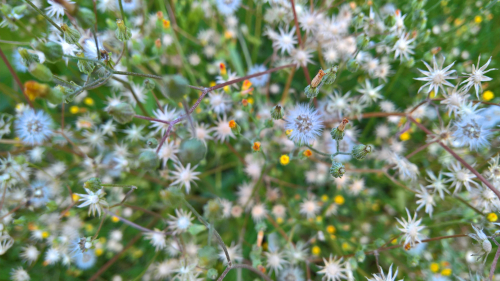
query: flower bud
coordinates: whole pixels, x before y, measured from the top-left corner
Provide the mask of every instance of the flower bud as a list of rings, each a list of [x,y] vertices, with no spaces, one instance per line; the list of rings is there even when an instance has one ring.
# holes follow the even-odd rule
[[[36,78],[42,81],[48,82],[53,80],[53,75],[50,69],[44,65],[36,62],[32,63],[31,63],[28,69],[30,73],[31,74]]]
[[[116,105],[110,106],[108,110],[108,113],[112,116],[114,120],[121,124],[124,124],[130,122],[134,118],[135,112],[133,108],[130,104],[122,102]]]
[[[282,107],[280,105],[276,105],[271,111],[271,116],[274,120],[278,120],[282,119],[284,115],[284,111]]]
[[[150,138],[146,141],[146,145],[148,148],[152,148],[152,149],[157,147],[158,145],[158,140],[155,138]]]
[[[77,64],[80,71],[88,75],[94,71],[95,65],[93,62],[85,60],[78,60],[78,62]],[[84,53],[79,53],[75,55],[78,57],[83,58],[85,58]]]
[[[60,26],[63,31],[65,43],[66,42],[70,44],[76,44],[79,40],[81,36],[80,32],[77,30],[68,26],[68,25],[64,23]]]
[[[347,69],[351,72],[356,72],[359,68],[359,64],[356,59],[352,58],[347,62]]]
[[[65,94],[65,88],[59,85],[55,87],[50,89],[48,94],[47,97],[46,97],[49,102],[53,104],[59,104],[63,102]]]
[[[63,51],[61,45],[57,43],[53,42],[48,42],[46,43],[38,44],[37,49],[44,53],[45,57],[48,62],[54,63],[61,59],[63,55]]]
[[[391,27],[395,25],[396,21],[395,16],[391,14],[392,15],[387,16],[384,20],[385,25],[389,27]]]
[[[362,12],[360,13],[355,17],[354,18],[354,25],[357,27],[361,27],[363,24],[365,15]]]
[[[182,141],[180,147],[180,152],[178,153],[178,157],[181,163],[185,165],[190,162],[192,166],[197,164],[204,159],[207,151],[206,145],[200,140],[195,138]]]
[[[315,87],[315,88],[310,85],[308,85],[304,90],[307,97],[308,98],[312,98],[316,97],[319,93],[319,87]]]
[[[124,42],[130,39],[132,35],[131,34],[131,30],[125,26],[125,24],[122,19],[118,19],[116,20],[117,28],[115,34],[118,40],[119,40],[122,42]]]
[[[361,251],[356,252],[355,257],[357,261],[361,263],[364,262],[364,261],[366,257],[366,255],[363,250],[359,250]]]
[[[233,120],[230,120],[229,123],[229,125],[234,135],[235,134],[237,136],[239,135],[241,131],[241,127]]]
[[[154,89],[155,88],[155,84],[153,80],[149,79],[145,79],[143,82],[143,85],[146,90],[150,91]]]
[[[140,167],[146,170],[153,170],[157,168],[159,164],[159,158],[155,151],[151,150],[144,150],[139,156],[138,160],[139,160]]]
[[[49,94],[50,88],[48,85],[39,83],[35,81],[28,81],[24,83],[24,91],[30,100],[33,100],[38,97],[43,98],[47,96]]]
[[[102,183],[100,179],[95,177],[93,177],[91,178],[85,182],[84,183],[83,187],[95,192],[102,188]]]
[[[81,27],[85,29],[91,28],[94,25],[95,21],[95,16],[92,10],[88,9],[89,8],[84,8],[80,6],[78,9],[76,16],[76,17],[80,23]]]
[[[38,62],[40,62],[39,57],[30,50],[28,50],[24,48],[18,48],[17,50],[21,56],[21,60],[24,65],[28,67],[33,63]]]
[[[166,85],[165,90],[166,88],[166,93],[164,93],[167,97],[177,101],[183,98],[185,94],[187,94],[189,90],[188,86],[189,84],[188,82],[183,76],[179,75],[168,75],[162,80],[164,81]]]
[[[345,168],[343,164],[339,162],[332,162],[332,165],[330,169],[330,173],[333,177],[337,178],[341,178],[345,173]]]
[[[372,152],[372,147],[369,145],[359,144],[354,147],[351,153],[353,157],[354,158],[358,160],[363,160],[367,155],[368,154]]]
[[[218,275],[218,271],[214,268],[210,268],[207,272],[207,278],[214,280],[217,279]]]
[[[357,44],[359,47],[359,49],[363,49],[367,47],[370,41],[370,38],[364,34],[362,32],[357,38]]]
[[[261,147],[261,143],[259,142],[254,142],[252,146],[252,150],[255,152],[256,152],[260,151]]]
[[[326,74],[322,69],[320,69],[317,74],[313,79],[310,84],[310,85],[312,88],[316,88],[319,87],[323,78]]]
[[[344,132],[346,124],[349,122],[347,118],[344,118],[339,126],[333,129],[332,129],[331,133],[332,139],[338,141],[342,140],[345,134],[345,132]]]
[[[334,66],[332,67],[326,71],[326,74],[323,80],[323,82],[327,85],[329,85],[334,83],[336,79],[336,75],[338,70],[338,66]]]

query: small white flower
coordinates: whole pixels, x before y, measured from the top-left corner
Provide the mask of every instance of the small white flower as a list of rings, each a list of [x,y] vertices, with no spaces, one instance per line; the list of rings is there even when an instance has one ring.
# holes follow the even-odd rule
[[[267,259],[266,267],[271,269],[275,271],[277,273],[281,270],[282,270],[284,265],[288,263],[284,258],[282,253],[278,251],[269,251],[271,252],[266,252],[264,253]]]
[[[241,262],[243,259],[241,251],[242,251],[241,246],[242,245],[236,244],[235,246],[234,240],[228,248],[227,246],[227,251],[230,259],[233,264],[236,263]],[[224,265],[227,265],[228,263],[226,255],[223,249],[220,249],[219,256],[219,260],[223,261]]]
[[[106,193],[102,188],[100,189],[96,192],[94,192],[86,188],[84,188],[87,193],[88,194],[76,194],[81,197],[78,201],[83,201],[83,203],[77,207],[83,208],[82,207],[90,206],[88,214],[92,213],[93,217],[95,214],[96,210],[99,216],[101,215],[101,210],[108,207],[108,203],[106,201],[104,197]]]
[[[231,100],[221,91],[218,92],[210,92],[209,95],[209,101],[211,109],[217,114],[222,114],[231,109]]]
[[[441,88],[444,93],[445,91],[444,85],[451,87],[455,86],[446,80],[451,79],[456,79],[457,77],[453,74],[457,71],[449,69],[454,65],[454,62],[443,69],[443,65],[445,60],[444,56],[441,65],[437,64],[435,55],[433,56],[432,63],[433,67],[429,66],[424,60],[423,62],[429,71],[426,71],[419,69],[418,70],[427,77],[419,78],[414,78],[415,80],[426,81],[427,83],[420,87],[418,91],[419,92],[428,85],[429,87],[427,92],[428,94],[433,90],[436,96],[439,92]]]
[[[150,240],[150,243],[155,247],[155,251],[163,250],[166,246],[166,235],[158,229],[155,228],[154,231],[146,232],[144,233],[145,239]]]
[[[14,281],[29,281],[30,279],[28,272],[21,267],[17,267],[19,268],[12,268],[11,273],[11,279]]]
[[[14,243],[14,239],[9,235],[6,232],[2,235],[0,230],[0,255],[2,255],[6,253],[13,245]],[[2,226],[3,228],[3,225]]]
[[[191,186],[191,182],[195,183],[194,182],[195,180],[199,180],[198,175],[202,173],[194,171],[198,166],[196,164],[191,170],[191,164],[189,163],[184,167],[183,165],[179,163],[180,164],[174,164],[176,169],[176,171],[171,171],[174,182],[171,183],[171,187],[173,185],[180,185],[180,187],[185,186],[186,192],[187,193],[189,193]]]
[[[65,13],[66,9],[65,6],[64,6],[57,1],[53,0],[49,0],[47,1],[50,6],[46,8],[47,14],[50,17],[62,17]],[[65,4],[66,3],[69,5],[75,4],[76,3],[70,0],[65,0]]]
[[[484,75],[484,74],[490,71],[495,70],[497,70],[495,68],[487,70],[485,69],[487,68],[491,61],[492,57],[490,57],[488,61],[481,67],[479,67],[480,61],[481,56],[478,57],[478,62],[477,66],[473,64],[472,67],[472,71],[470,74],[464,73],[466,75],[470,77],[461,83],[462,84],[467,83],[462,87],[467,91],[473,86],[474,86],[477,97],[479,100],[479,93],[482,92],[482,86],[481,82],[487,81],[491,81],[493,79]]]
[[[420,205],[417,207],[417,211],[424,207],[425,207],[425,212],[428,213],[431,218],[432,218],[433,209],[436,203],[434,199],[433,194],[428,193],[426,188],[421,185],[420,186],[420,192],[416,192],[416,197],[420,199],[415,202]]]
[[[177,116],[177,112],[175,108],[173,108],[170,112],[167,105],[166,104],[163,110],[159,109],[154,110],[154,115],[156,119],[164,121],[169,122],[173,121]],[[153,121],[150,127],[151,128],[156,130],[156,132],[161,132],[161,134],[165,134],[169,126],[169,124],[161,122]]]
[[[470,95],[463,92],[457,90],[457,86],[456,85],[454,89],[448,88],[448,94],[444,91],[442,96],[446,97],[439,103],[446,105],[446,107],[448,111],[448,115],[451,116],[452,112],[456,117],[458,115],[458,111],[459,111],[463,103],[467,100]]]
[[[473,225],[471,224],[476,233],[468,234],[469,236],[470,237],[477,241],[480,245],[479,251],[473,255],[478,256],[478,260],[480,260],[483,255],[485,256],[483,264],[484,263],[485,263],[489,254],[490,253],[492,249],[492,245],[488,238],[484,233],[482,229],[483,228],[477,228]]]
[[[30,245],[23,248],[23,252],[19,255],[23,258],[23,260],[29,264],[37,260],[40,253],[37,248],[33,245]]]
[[[426,227],[420,225],[421,219],[417,220],[417,216],[416,211],[413,218],[411,216],[407,208],[406,210],[408,217],[408,221],[404,218],[400,219],[396,218],[396,219],[401,226],[397,228],[402,232],[403,238],[401,241],[404,241],[404,246],[409,245],[413,248],[417,243],[421,243],[422,234],[419,232]]]
[[[315,217],[320,209],[320,206],[319,206],[317,201],[312,198],[308,198],[310,199],[304,199],[304,200],[300,205],[300,210],[299,212],[303,215],[304,215],[309,219],[311,219]]]
[[[54,264],[59,261],[61,257],[61,253],[57,249],[53,248],[51,248],[46,252],[45,257],[45,262],[50,265]]]
[[[292,244],[288,244],[285,253],[287,257],[289,262],[292,264],[296,264],[300,262],[305,261],[308,256],[309,249],[307,247],[302,241],[298,241],[294,247]]]
[[[22,142],[33,146],[42,144],[46,140],[52,135],[51,124],[52,126],[52,121],[50,117],[41,110],[37,112],[31,108],[24,111],[15,122],[15,126],[16,132]]]
[[[176,216],[169,215],[170,219],[166,222],[169,224],[169,229],[173,230],[174,235],[175,234],[179,234],[187,231],[189,227],[190,227],[192,223],[190,222],[195,218],[191,217],[191,212],[187,212],[181,209],[177,209],[175,210]]]
[[[444,199],[444,193],[450,193],[446,185],[445,186],[446,181],[443,177],[443,174],[440,170],[437,178],[435,175],[431,170],[427,170],[427,175],[430,177],[426,179],[430,184],[425,187],[433,188],[439,195],[441,199]]]
[[[275,34],[275,38],[270,38],[273,39],[273,47],[281,51],[282,55],[285,51],[286,52],[290,54],[293,49],[295,48],[294,46],[297,42],[296,37],[295,35],[296,31],[295,27],[293,27],[287,32],[284,30],[288,30],[288,27],[284,29],[280,27],[279,30],[279,34]]]
[[[398,269],[395,271],[393,276],[392,269],[392,263],[387,273],[387,275],[385,275],[382,268],[380,267],[379,266],[380,272],[379,274],[373,274],[373,278],[368,278],[368,281],[395,281],[396,278],[398,274]],[[399,280],[402,281],[403,281],[403,279]]]
[[[344,259],[340,258],[341,259],[332,258],[332,257],[331,253],[330,256],[328,260],[324,258],[323,259],[325,265],[323,267],[319,266],[323,269],[317,272],[320,274],[324,275],[322,279],[324,281],[324,280],[331,281],[336,281],[347,278],[345,274],[346,270],[342,261]]]
[[[408,33],[404,34],[403,32],[395,44],[392,50],[393,51],[395,51],[395,59],[399,57],[401,62],[403,59],[408,60],[410,55],[414,54],[413,50],[414,46],[410,44],[415,40],[415,38],[409,39],[410,34]]]
[[[362,103],[366,103],[366,104],[371,106],[372,102],[376,102],[377,100],[382,98],[382,96],[379,92],[384,86],[385,85],[380,85],[374,88],[372,86],[369,80],[365,80],[365,87],[363,88],[358,89],[357,91],[363,94],[363,95],[360,100]]]
[[[176,154],[180,151],[178,147],[175,143],[174,141],[165,141],[162,147],[158,153],[158,155],[162,161],[164,168],[166,165],[168,160],[170,160],[174,162],[178,162],[178,158]]]
[[[459,122],[455,122],[453,137],[457,140],[460,146],[469,146],[469,150],[477,150],[489,144],[488,138],[491,134],[491,131],[483,127],[479,119],[480,118],[470,118],[464,117]]]
[[[251,212],[252,218],[255,222],[259,222],[263,220],[262,219],[266,217],[267,213],[267,209],[266,209],[264,204],[263,203],[253,206]]]
[[[224,116],[221,120],[219,116],[219,118],[216,124],[216,128],[213,128],[214,132],[215,139],[221,142],[225,142],[229,138],[235,138],[235,136],[232,131],[227,120],[226,116]]]

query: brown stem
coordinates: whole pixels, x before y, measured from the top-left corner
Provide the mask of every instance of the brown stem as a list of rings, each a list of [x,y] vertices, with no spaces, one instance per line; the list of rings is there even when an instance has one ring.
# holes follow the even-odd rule
[[[434,142],[429,142],[425,144],[416,149],[405,157],[408,159],[410,158],[419,152],[425,149]]]
[[[296,30],[296,32],[298,40],[298,45],[302,46],[302,40],[299,25],[297,16],[295,7],[295,3],[294,0],[290,0],[294,17],[294,22]]]
[[[163,123],[167,124],[171,124],[170,123],[169,121],[166,121],[158,119],[145,116],[139,115],[134,115],[135,118],[137,118],[151,121]]]
[[[490,268],[489,276],[489,280],[492,281],[493,276],[496,266],[497,263],[500,256],[500,246],[497,241],[496,241],[494,237],[493,239],[496,245],[498,246],[497,249],[495,256]]]
[[[15,72],[11,65],[7,59],[1,48],[0,49],[0,56],[6,65],[11,74],[18,85],[22,93],[26,99],[31,108],[35,108],[34,107],[31,101],[26,94],[24,90],[24,88],[19,78]]]
[[[296,67],[294,66],[291,71],[286,82],[285,87],[283,91],[281,100],[281,104],[284,105],[288,96],[289,91],[294,74],[296,70]]]

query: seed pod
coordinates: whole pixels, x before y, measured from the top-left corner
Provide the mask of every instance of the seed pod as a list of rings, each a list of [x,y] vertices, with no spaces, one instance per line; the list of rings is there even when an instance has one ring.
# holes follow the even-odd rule
[[[315,88],[319,86],[323,78],[326,74],[322,69],[320,69],[317,74],[311,82],[310,85],[311,87]]]
[[[331,133],[332,139],[338,141],[342,140],[345,134],[345,132],[344,132],[346,124],[349,122],[347,118],[344,118],[337,128],[332,129]]]
[[[131,34],[131,30],[125,26],[123,20],[119,19],[116,20],[117,28],[115,34],[118,40],[119,40],[122,42],[124,42],[130,39],[132,35]]]
[[[271,115],[274,120],[278,120],[283,118],[284,114],[283,109],[280,105],[276,105],[271,111]]]
[[[62,59],[63,53],[63,51],[61,45],[57,43],[53,42],[46,42],[48,43],[44,43],[38,44],[37,49],[42,52],[43,52],[46,58],[46,61],[53,63],[57,62],[58,60]]]
[[[66,42],[70,44],[76,44],[79,40],[81,36],[80,32],[77,30],[68,26],[68,25],[64,23],[60,26],[63,31],[65,43]]]
[[[59,85],[55,87],[50,89],[48,94],[46,97],[46,98],[50,103],[55,104],[59,104],[63,102],[64,98],[64,91],[62,86]]]
[[[304,90],[307,97],[308,98],[312,98],[316,97],[319,93],[319,87],[317,87],[315,88],[310,85],[308,85]]]
[[[31,64],[30,65],[28,69],[30,73],[31,74],[36,78],[42,81],[48,82],[53,80],[53,75],[50,69],[44,65],[36,62],[35,62]]]
[[[191,163],[192,166],[197,164],[205,158],[206,153],[207,149],[205,144],[199,139],[193,138],[194,139],[189,139],[182,142],[180,146],[180,151],[178,157],[182,164],[186,165],[187,163]]]
[[[368,154],[372,152],[372,147],[369,145],[359,144],[354,147],[351,153],[352,157],[358,160],[363,160],[367,155]]]
[[[95,65],[93,62],[85,60],[78,60],[78,62],[77,64],[80,71],[86,74],[88,74],[92,73],[95,67]],[[81,58],[85,58],[84,53],[77,53],[76,56]]]
[[[323,82],[327,85],[333,84],[334,83],[336,79],[336,75],[338,70],[338,66],[334,66],[332,67],[326,71],[326,75],[323,80]]]
[[[102,188],[102,183],[100,179],[96,177],[93,177],[91,178],[85,182],[83,186],[88,189],[95,192],[96,191]]]
[[[339,162],[332,162],[332,165],[330,169],[330,173],[333,177],[337,178],[341,178],[345,173],[345,168],[343,164]]]
[[[121,124],[124,124],[129,122],[134,118],[135,112],[133,108],[130,104],[122,102],[116,105],[109,107],[108,112],[113,118],[116,121]]]

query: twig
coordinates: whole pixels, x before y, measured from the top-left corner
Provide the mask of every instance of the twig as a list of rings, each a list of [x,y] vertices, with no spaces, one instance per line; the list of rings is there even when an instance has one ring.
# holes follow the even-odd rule
[[[14,79],[18,85],[20,89],[20,90],[26,99],[31,108],[35,108],[34,107],[31,101],[24,91],[24,88],[19,78],[15,72],[11,65],[7,59],[1,48],[0,49],[0,55],[2,59],[6,65],[9,71],[12,75]]]
[[[496,266],[497,263],[500,256],[500,246],[498,242],[497,242],[495,238],[492,238],[492,239],[495,243],[497,246],[497,250],[493,261],[490,268],[489,276],[489,280],[492,281],[493,276]]]

